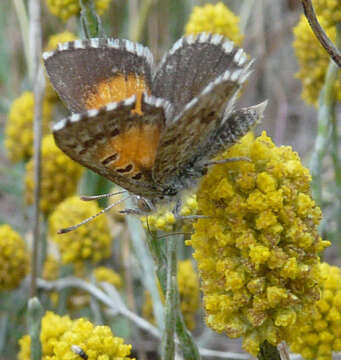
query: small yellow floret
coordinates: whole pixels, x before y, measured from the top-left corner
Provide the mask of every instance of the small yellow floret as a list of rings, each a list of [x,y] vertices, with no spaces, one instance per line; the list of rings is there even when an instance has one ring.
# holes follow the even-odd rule
[[[157,231],[172,232],[176,219],[171,209],[175,206],[172,203],[167,205],[159,207],[157,211],[151,215],[141,217],[142,224],[146,230],[151,231]],[[183,200],[183,204],[179,212],[181,216],[190,216],[196,214],[197,210],[197,206],[196,195],[191,195],[186,196]],[[191,232],[190,223],[185,222],[183,230],[186,232]]]

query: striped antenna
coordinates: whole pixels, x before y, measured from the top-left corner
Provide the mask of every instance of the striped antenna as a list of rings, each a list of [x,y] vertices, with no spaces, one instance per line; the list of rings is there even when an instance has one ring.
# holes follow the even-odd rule
[[[80,196],[80,199],[84,201],[89,201],[101,199],[108,198],[117,195],[122,194],[127,192],[126,190],[122,190],[114,193],[110,193],[97,195],[89,196],[84,195]]]
[[[130,198],[130,194],[129,196],[114,203],[101,210],[101,211],[97,213],[77,224],[69,227],[58,230],[57,234],[64,234],[70,232],[91,221],[102,214],[108,211],[115,206],[125,201]]]

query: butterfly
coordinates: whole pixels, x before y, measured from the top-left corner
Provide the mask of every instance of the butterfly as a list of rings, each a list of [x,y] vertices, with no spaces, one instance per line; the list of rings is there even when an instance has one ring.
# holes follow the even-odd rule
[[[263,114],[265,103],[234,111],[234,105],[240,89],[250,74],[252,62],[243,50],[219,34],[201,33],[180,38],[165,55],[157,67],[154,66],[153,56],[148,48],[128,40],[105,38],[95,38],[59,44],[55,51],[43,53],[43,58],[48,76],[53,86],[69,110],[74,113],[53,125],[53,133],[57,146],[72,159],[117,184],[143,200],[140,208],[145,211],[153,210],[160,201],[178,198],[183,189],[191,188],[206,171],[210,160],[240,139]]]

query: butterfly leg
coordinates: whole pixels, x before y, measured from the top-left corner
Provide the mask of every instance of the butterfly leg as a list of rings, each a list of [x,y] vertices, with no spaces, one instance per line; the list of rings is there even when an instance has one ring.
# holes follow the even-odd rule
[[[141,216],[145,215],[145,212],[141,211],[143,210],[137,209],[127,209],[119,211],[119,213],[127,215]]]
[[[182,209],[183,202],[180,197],[176,200],[176,203],[172,211],[176,219],[176,220],[181,221],[185,220],[194,221],[200,218],[207,218],[207,216],[200,215],[196,215],[184,216],[180,215],[181,207]]]

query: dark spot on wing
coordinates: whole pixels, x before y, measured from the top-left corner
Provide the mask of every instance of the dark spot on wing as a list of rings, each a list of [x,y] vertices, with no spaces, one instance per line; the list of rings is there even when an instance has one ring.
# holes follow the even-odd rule
[[[114,153],[103,160],[101,161],[104,166],[105,166],[116,160],[118,157],[118,153]]]

